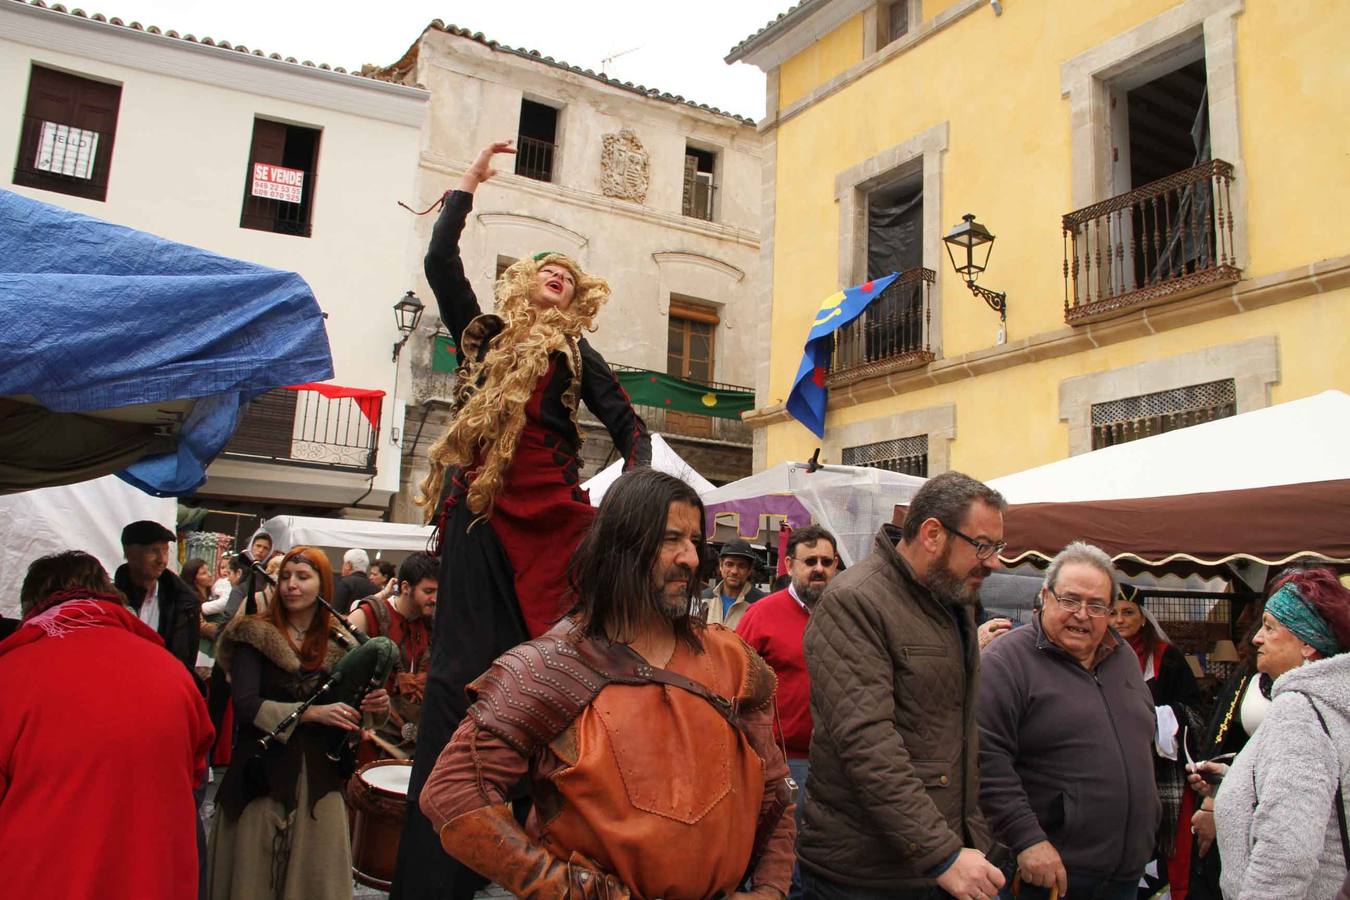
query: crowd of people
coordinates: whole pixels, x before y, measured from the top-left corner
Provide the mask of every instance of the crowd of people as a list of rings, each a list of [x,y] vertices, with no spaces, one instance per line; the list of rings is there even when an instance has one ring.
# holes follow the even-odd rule
[[[175,533],[155,522],[132,522],[121,532],[125,563],[112,575],[78,549],[33,561],[21,589],[22,620],[0,648],[0,869],[23,896],[328,900],[352,896],[351,784],[371,765],[405,765],[408,787],[390,885],[392,898],[467,900],[490,880],[525,898],[731,898],[841,900],[1041,898],[1112,900],[1141,897],[1324,898],[1350,891],[1344,784],[1350,766],[1350,591],[1329,568],[1301,567],[1274,578],[1234,675],[1210,698],[1146,601],[1098,547],[1074,541],[1048,562],[1029,624],[986,614],[979,590],[1004,550],[1003,497],[956,471],[928,478],[898,524],[881,524],[870,552],[844,570],[837,536],[814,524],[786,536],[783,583],[761,591],[756,550],[739,539],[723,544],[705,587],[706,510],[688,484],[650,468],[650,437],[611,369],[584,338],[610,288],[564,255],[548,252],[514,263],[497,282],[494,313],[481,311],[457,249],[479,186],[508,142],[487,146],[444,200],[424,265],[459,358],[455,418],[436,445],[420,499],[435,533],[432,549],[394,565],[349,548],[337,572],[320,547],[276,548],[266,531],[231,558],[169,564]],[[580,404],[604,423],[626,465],[596,511],[580,486]],[[202,814],[211,761],[224,764],[210,817]]]

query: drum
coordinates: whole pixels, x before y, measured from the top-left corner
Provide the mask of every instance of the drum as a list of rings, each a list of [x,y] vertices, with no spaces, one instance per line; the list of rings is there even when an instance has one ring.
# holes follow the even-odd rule
[[[355,880],[365,885],[385,890],[390,888],[396,862],[400,835],[403,824],[412,765],[410,760],[383,759],[368,763],[355,772],[347,785],[346,796],[351,813],[352,833],[352,870]]]

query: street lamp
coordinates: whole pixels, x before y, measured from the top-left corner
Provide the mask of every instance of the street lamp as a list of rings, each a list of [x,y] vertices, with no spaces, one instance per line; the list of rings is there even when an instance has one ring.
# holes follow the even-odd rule
[[[976,222],[974,214],[964,214],[962,223],[956,226],[943,238],[955,271],[964,279],[968,288],[973,294],[986,302],[991,309],[999,313],[1002,322],[1006,322],[1006,294],[989,290],[976,284],[977,277],[985,270],[995,237],[982,225]]]
[[[410,289],[393,307],[396,318],[397,327],[404,337],[393,346],[393,362],[397,361],[403,347],[420,322],[424,309],[424,305]]]

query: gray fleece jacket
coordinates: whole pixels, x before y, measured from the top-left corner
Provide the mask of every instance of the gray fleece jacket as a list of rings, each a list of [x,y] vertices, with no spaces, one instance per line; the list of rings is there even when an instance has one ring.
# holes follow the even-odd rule
[[[1293,669],[1274,682],[1272,706],[1264,722],[1233,763],[1215,798],[1217,841],[1223,864],[1221,889],[1228,900],[1323,900],[1335,897],[1345,877],[1346,867],[1334,805],[1337,782],[1350,783],[1350,652]],[[1324,732],[1311,704],[1321,711],[1331,734]]]

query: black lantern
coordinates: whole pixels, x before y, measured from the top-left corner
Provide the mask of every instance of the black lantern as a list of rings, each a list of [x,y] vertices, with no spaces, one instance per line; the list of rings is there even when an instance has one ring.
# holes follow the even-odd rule
[[[976,284],[979,275],[985,271],[995,238],[984,226],[976,222],[974,214],[964,214],[962,222],[953,228],[944,238],[955,271],[964,279],[969,290],[982,299],[995,311],[1000,313],[1001,321],[1006,321],[1006,294],[989,290]]]
[[[402,347],[419,325],[425,306],[410,289],[393,307],[396,318],[397,327],[404,337],[393,346],[393,361],[397,362]]]

